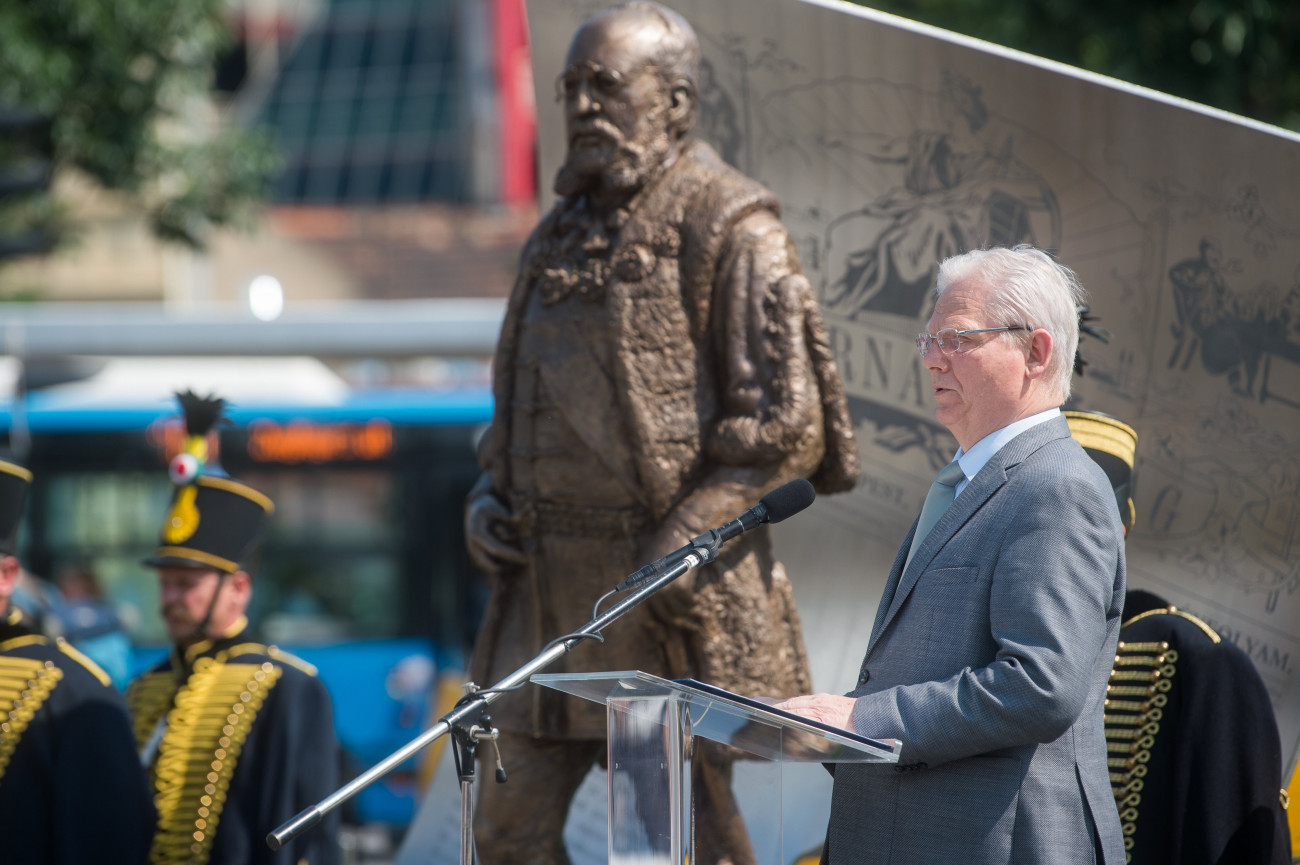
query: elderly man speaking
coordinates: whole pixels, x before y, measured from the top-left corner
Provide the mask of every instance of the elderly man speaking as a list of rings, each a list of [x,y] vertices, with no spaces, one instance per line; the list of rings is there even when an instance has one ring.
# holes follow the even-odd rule
[[[824,694],[787,699],[779,707],[865,735],[903,740],[899,765],[890,769],[844,765],[837,767],[824,862],[842,863],[1123,863],[1121,830],[1109,785],[1102,709],[1115,652],[1125,587],[1122,531],[1107,478],[1073,439],[1058,407],[1068,398],[1083,290],[1072,272],[1038,249],[1022,247],[969,252],[941,263],[934,312],[917,344],[930,375],[938,420],[952,432],[961,448],[935,480],[914,530],[904,539],[888,578],[856,686],[846,697]]]

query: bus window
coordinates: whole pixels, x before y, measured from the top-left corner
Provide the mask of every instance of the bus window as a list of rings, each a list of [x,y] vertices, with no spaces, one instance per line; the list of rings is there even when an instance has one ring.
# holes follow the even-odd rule
[[[139,560],[156,545],[159,528],[159,514],[165,513],[172,489],[166,477],[147,471],[101,472],[52,473],[44,487],[44,501],[36,517],[44,523],[49,553],[46,573],[53,575],[83,564],[97,576],[101,592],[114,609],[134,643],[164,643],[168,637],[158,612],[158,591],[153,574]]]
[[[400,552],[396,515],[399,506],[392,470],[311,467],[306,469],[248,471],[240,479],[267,494],[277,504],[260,570],[276,574],[273,583],[258,586],[252,618],[268,640],[290,643],[339,639],[393,637],[404,630]]]

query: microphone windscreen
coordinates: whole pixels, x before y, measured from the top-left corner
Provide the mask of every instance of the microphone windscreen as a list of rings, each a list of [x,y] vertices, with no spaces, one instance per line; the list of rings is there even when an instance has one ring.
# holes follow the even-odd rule
[[[812,484],[806,479],[798,478],[771,491],[760,500],[765,507],[768,522],[777,523],[805,509],[814,501],[816,494]]]

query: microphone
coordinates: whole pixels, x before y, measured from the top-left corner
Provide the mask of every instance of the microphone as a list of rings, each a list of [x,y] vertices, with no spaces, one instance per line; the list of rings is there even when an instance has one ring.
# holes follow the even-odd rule
[[[623,591],[637,587],[660,575],[692,553],[711,546],[713,553],[723,543],[764,523],[778,523],[807,508],[816,498],[814,487],[807,479],[797,478],[767,493],[759,503],[731,522],[693,538],[691,542],[630,574],[614,590]],[[711,558],[711,554],[703,560]]]

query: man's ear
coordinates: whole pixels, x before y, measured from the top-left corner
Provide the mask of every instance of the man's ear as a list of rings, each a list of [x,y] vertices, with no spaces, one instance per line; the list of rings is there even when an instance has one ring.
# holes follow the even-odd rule
[[[1031,379],[1040,377],[1045,373],[1052,355],[1053,343],[1051,333],[1041,328],[1033,331],[1030,338],[1028,353],[1026,361],[1027,373]]]
[[[228,575],[226,581],[228,589],[237,600],[246,605],[251,597],[252,590],[251,577],[245,570],[239,570]]]
[[[685,136],[693,124],[697,105],[696,91],[688,83],[683,81],[673,86],[669,91],[668,126],[677,132],[677,137]]]
[[[0,554],[0,610],[8,602],[16,586],[21,569],[17,557],[6,554]]]

